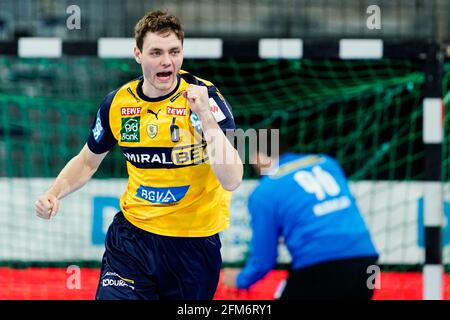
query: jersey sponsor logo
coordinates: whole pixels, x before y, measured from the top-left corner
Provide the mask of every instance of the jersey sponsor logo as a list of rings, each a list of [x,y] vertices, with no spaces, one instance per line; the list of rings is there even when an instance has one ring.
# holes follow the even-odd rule
[[[172,154],[171,156],[172,160],[175,165],[188,165],[199,164],[207,160],[206,143],[200,143],[200,144],[185,146],[181,146],[173,148]]]
[[[120,279],[102,279],[102,286],[105,287],[111,286],[118,287],[130,287],[133,291],[135,287],[128,284],[124,281]]]
[[[98,143],[102,137],[104,133],[104,131],[101,120],[100,115],[100,109],[97,113],[97,116],[95,125],[93,129],[92,130],[93,136],[96,142]]]
[[[142,148],[130,147],[121,147],[125,157],[134,167],[147,169],[154,168],[173,168],[196,165],[204,162],[208,160],[205,143],[200,144],[180,146],[175,148],[153,147],[146,147]]]
[[[202,127],[201,122],[198,117],[193,111],[190,116],[190,120],[192,125],[196,130],[201,131],[202,131]]]
[[[214,98],[209,98],[210,109],[217,123],[218,122],[219,122],[225,119],[226,119],[226,117],[218,105]]]
[[[158,121],[158,115],[161,110],[160,108],[157,112],[155,112],[149,109],[147,109],[147,113],[149,113],[153,114],[156,118]]]
[[[132,289],[133,290],[135,289],[134,285],[135,281],[131,279],[124,278],[114,272],[106,272],[103,276],[101,282],[102,286],[105,287],[111,286],[118,287],[128,287]]]
[[[140,142],[140,117],[133,117],[129,118],[122,118],[121,137],[121,142]]]
[[[164,151],[157,151],[153,153],[140,153],[124,152],[124,156],[125,156],[127,160],[137,167],[143,168],[146,166],[139,166],[142,165],[151,165],[155,164],[166,165],[173,165],[173,162],[171,160],[171,148],[168,148]]]
[[[114,272],[106,272],[104,276],[112,276],[117,277],[124,281],[129,283],[134,284],[135,282],[134,280],[121,277],[121,276]]]
[[[186,108],[175,108],[168,106],[167,109],[167,113],[168,115],[179,116],[186,116]]]
[[[160,188],[148,186],[142,186],[141,184],[137,190],[136,196],[152,203],[153,204],[173,204],[177,203],[184,197],[186,193],[189,188],[189,185],[185,186],[171,187]]]
[[[146,128],[147,133],[150,138],[153,139],[157,136],[158,130],[158,125],[154,124],[148,124]]]
[[[139,115],[141,112],[142,107],[122,107],[121,110],[121,116],[123,117]]]

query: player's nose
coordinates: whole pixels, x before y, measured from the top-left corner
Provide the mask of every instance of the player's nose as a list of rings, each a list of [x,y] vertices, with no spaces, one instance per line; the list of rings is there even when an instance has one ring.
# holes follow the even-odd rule
[[[169,54],[164,54],[162,57],[161,64],[165,67],[167,67],[171,65],[171,60]]]

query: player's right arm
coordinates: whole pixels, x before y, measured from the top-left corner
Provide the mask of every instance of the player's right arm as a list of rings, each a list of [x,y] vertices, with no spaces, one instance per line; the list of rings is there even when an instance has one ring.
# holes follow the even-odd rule
[[[92,124],[90,134],[86,143],[78,155],[72,158],[58,175],[54,183],[46,193],[39,197],[35,204],[35,210],[37,216],[45,219],[49,219],[57,213],[59,208],[59,200],[82,187],[88,182],[96,171],[108,152],[117,142],[111,131],[109,120],[109,112],[112,101],[117,91],[113,91],[106,96],[102,102],[98,111],[95,119]]]
[[[46,193],[39,197],[35,204],[36,215],[41,218],[45,219],[49,219],[57,213],[59,208],[59,200],[71,193],[77,190],[86,184],[97,170],[100,164],[107,154],[108,152],[100,154],[93,153],[86,144],[82,149],[79,154],[72,158],[65,166],[57,177],[54,183]]]

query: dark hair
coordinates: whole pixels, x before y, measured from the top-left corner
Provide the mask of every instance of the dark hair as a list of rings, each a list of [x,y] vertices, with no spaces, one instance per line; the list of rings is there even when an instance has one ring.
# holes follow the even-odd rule
[[[175,16],[171,14],[166,11],[157,10],[148,12],[139,20],[135,26],[134,31],[136,43],[137,47],[142,51],[144,38],[148,32],[161,33],[169,32],[170,31],[174,32],[178,39],[183,42],[184,38],[184,31],[181,24],[180,20]]]

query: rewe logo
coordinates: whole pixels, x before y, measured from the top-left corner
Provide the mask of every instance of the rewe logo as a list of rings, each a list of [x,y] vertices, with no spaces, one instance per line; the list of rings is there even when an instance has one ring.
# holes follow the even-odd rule
[[[130,118],[122,118],[121,138],[121,142],[139,142],[140,140],[140,117],[132,117]]]
[[[141,107],[122,107],[121,110],[121,116],[132,116],[139,115],[141,112]]]
[[[168,108],[167,106],[167,113],[168,115],[181,116],[186,116],[186,109],[184,108],[174,108],[169,106]]]

